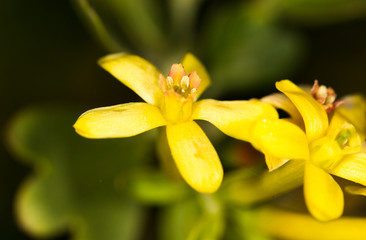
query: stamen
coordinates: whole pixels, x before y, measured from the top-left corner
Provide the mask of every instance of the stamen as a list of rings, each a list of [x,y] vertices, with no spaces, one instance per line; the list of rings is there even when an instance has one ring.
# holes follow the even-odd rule
[[[197,93],[196,92],[200,82],[200,80],[196,72],[192,72],[187,76],[181,64],[173,64],[168,76],[165,79],[162,75],[158,77],[160,78],[159,83],[161,89],[164,93],[173,91],[172,92],[176,93],[176,96],[180,98],[180,97],[184,100],[191,101],[191,100],[195,101],[197,97]]]
[[[183,76],[180,83],[182,91],[184,91],[188,89],[189,87],[189,77],[187,76]]]
[[[168,89],[173,88],[174,84],[174,80],[171,78],[173,77],[167,76],[166,80],[167,78],[167,85]]]
[[[317,80],[315,80],[312,88],[310,92],[310,93],[319,103],[323,105],[324,108],[328,114],[332,112],[338,106],[343,103],[339,101],[335,101],[337,96],[335,92],[331,87],[327,87],[323,85],[319,85]]]
[[[324,104],[327,105],[332,105],[333,104],[334,106],[336,97],[335,95],[328,95],[328,98],[327,96],[326,100]]]
[[[316,92],[316,97],[318,101],[322,104],[324,104],[328,95],[327,94],[327,87],[323,85],[319,86],[319,88],[317,94]]]

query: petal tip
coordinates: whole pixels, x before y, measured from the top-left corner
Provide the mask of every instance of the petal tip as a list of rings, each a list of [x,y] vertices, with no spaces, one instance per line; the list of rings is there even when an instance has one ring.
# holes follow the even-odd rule
[[[214,193],[218,190],[221,185],[223,178],[223,172],[221,171],[217,172],[214,177],[211,177],[209,181],[204,181],[197,183],[191,183],[190,185],[197,191],[204,194],[210,194]]]
[[[277,81],[275,84],[277,89],[281,91],[281,92],[285,91],[289,91],[294,87],[296,87],[296,85],[291,81],[287,79],[285,79],[283,80]]]
[[[107,55],[103,57],[98,60],[98,64],[103,67],[104,63],[117,59],[124,56],[128,55],[127,53],[123,52],[118,52],[120,53],[115,53]]]
[[[95,138],[91,132],[91,129],[87,126],[87,122],[83,117],[84,114],[82,114],[77,120],[73,126],[73,129],[74,127],[76,133],[81,136],[87,138]]]

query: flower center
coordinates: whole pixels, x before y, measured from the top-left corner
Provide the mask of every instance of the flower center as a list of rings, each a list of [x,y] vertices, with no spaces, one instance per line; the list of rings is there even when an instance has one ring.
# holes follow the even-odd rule
[[[346,122],[340,128],[335,131],[328,132],[326,136],[316,140],[311,143],[310,147],[311,157],[311,161],[316,165],[324,169],[333,169],[340,161],[344,155],[351,154],[359,151],[361,147],[361,139],[354,126]]]
[[[175,85],[173,78],[169,76],[166,78],[167,86],[167,90],[172,90],[176,93],[180,95],[185,98],[188,98],[191,94],[193,97],[194,93],[198,90],[195,88],[190,86],[190,78],[187,76],[183,76],[177,85],[176,83]]]
[[[332,87],[327,87],[324,85],[319,85],[317,80],[315,80],[313,86],[311,90],[311,94],[315,100],[316,99],[320,104],[322,104],[328,114],[330,113],[337,107],[343,103],[343,101],[335,101],[335,100],[337,96],[335,92]]]
[[[159,76],[159,84],[160,88],[164,94],[162,103],[160,107],[163,114],[167,121],[173,123],[183,122],[189,120],[192,112],[192,103],[196,100],[197,96],[197,90],[199,86],[200,80],[196,72],[192,72],[187,76],[182,65],[180,64],[173,64],[171,69],[166,79],[161,73]]]
[[[343,149],[350,147],[350,140],[352,132],[348,129],[344,129],[340,131],[335,140],[336,140],[339,146]]]

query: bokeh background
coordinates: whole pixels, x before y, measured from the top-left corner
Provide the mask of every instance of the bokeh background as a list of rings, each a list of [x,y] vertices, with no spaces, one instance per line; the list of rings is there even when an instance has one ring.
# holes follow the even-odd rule
[[[45,123],[36,129],[44,127],[50,140],[60,133],[47,131],[53,126],[48,120],[60,120],[59,116],[76,120],[78,114],[91,108],[140,100],[137,96],[99,67],[96,60],[110,52],[125,51],[139,55],[151,61],[166,75],[170,64],[178,61],[187,50],[198,56],[207,67],[212,79],[212,86],[203,96],[221,99],[245,99],[263,96],[274,91],[274,82],[283,79],[290,79],[297,83],[311,84],[317,78],[321,83],[332,86],[340,96],[356,92],[366,94],[366,0],[311,0],[307,1],[267,0],[258,1],[158,0],[92,0],[88,1],[44,0],[9,0],[0,2],[0,109],[1,143],[0,150],[0,239],[37,239],[39,235],[29,234],[19,225],[15,212],[15,201],[18,191],[28,176],[37,174],[38,165],[33,162],[18,160],[24,155],[15,153],[14,141],[9,139],[9,133],[13,128],[13,122],[25,111],[37,110]],[[42,236],[47,239],[69,239],[70,229],[62,229],[58,233]],[[72,121],[69,128],[63,129],[73,134]],[[36,146],[47,146],[43,141]],[[104,167],[97,164],[95,168]],[[152,235],[157,233],[150,229]]]

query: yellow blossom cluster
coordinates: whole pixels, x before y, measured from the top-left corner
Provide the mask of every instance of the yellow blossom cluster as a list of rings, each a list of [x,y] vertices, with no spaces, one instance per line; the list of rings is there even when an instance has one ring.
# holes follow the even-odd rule
[[[366,186],[366,154],[362,148],[365,131],[364,116],[360,117],[362,108],[357,107],[363,104],[363,98],[359,96],[348,97],[342,101],[335,101],[336,97],[334,90],[318,84],[316,80],[312,89],[306,91],[288,80],[283,80],[276,83],[277,89],[281,92],[259,99],[235,101],[220,101],[209,99],[197,101],[199,97],[210,84],[210,77],[201,62],[194,56],[188,52],[180,64],[173,64],[170,71],[166,77],[162,74],[149,62],[137,56],[120,53],[106,56],[99,61],[100,65],[119,80],[138,94],[147,103],[128,103],[89,110],[80,116],[74,126],[78,134],[88,138],[116,138],[133,136],[157,127],[165,127],[171,154],[182,177],[195,190],[202,193],[213,193],[220,187],[223,177],[223,170],[218,154],[201,128],[194,120],[204,120],[211,123],[228,136],[248,142],[263,153],[270,171],[275,171],[288,161],[305,161],[304,188],[305,201],[310,212],[317,219],[325,221],[337,218],[343,213],[344,203],[343,191],[331,175],[335,175],[361,184]],[[280,118],[277,107],[289,113],[289,118]]]

